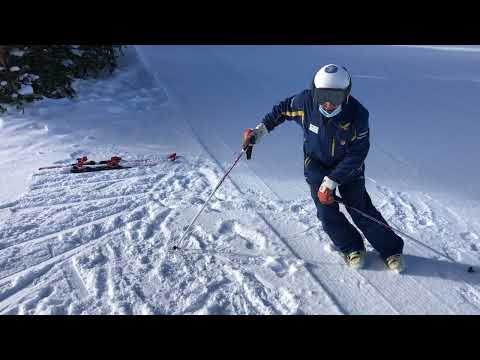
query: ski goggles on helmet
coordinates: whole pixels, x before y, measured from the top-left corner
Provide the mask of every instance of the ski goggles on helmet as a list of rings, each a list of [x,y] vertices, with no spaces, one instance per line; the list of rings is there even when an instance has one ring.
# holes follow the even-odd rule
[[[317,104],[322,104],[328,102],[332,103],[333,105],[338,106],[342,105],[346,100],[349,92],[345,89],[333,89],[317,88],[313,88],[313,95],[314,99]]]

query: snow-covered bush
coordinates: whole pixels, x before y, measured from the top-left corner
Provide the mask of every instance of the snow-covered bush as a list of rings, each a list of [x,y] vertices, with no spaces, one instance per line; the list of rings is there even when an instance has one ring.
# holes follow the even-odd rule
[[[55,98],[72,97],[76,94],[72,86],[72,80],[79,79],[93,78],[105,74],[111,74],[117,65],[117,58],[122,52],[123,46],[115,45],[86,46],[82,45],[53,45],[49,46],[35,45],[15,45],[7,47],[2,46],[3,50],[7,52],[6,62],[0,62],[0,112],[4,112],[6,108],[2,104],[14,105],[18,109],[22,109],[25,103],[45,98]]]

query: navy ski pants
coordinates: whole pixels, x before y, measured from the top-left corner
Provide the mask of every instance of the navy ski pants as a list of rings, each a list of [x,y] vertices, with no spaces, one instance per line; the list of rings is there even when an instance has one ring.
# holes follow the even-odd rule
[[[351,252],[365,249],[362,237],[356,228],[349,222],[345,216],[339,209],[339,204],[335,202],[331,205],[324,205],[320,203],[317,195],[320,184],[311,184],[309,183],[312,197],[315,203],[317,210],[317,217],[321,221],[323,228],[335,245],[342,253],[347,254]],[[347,209],[355,225],[359,228],[373,248],[379,252],[381,257],[385,259],[392,255],[402,253],[404,243],[402,239],[391,230],[372,221],[353,210]],[[365,187],[365,180],[363,176],[350,182],[338,186],[339,193],[346,204],[357,209],[382,222],[388,225],[386,221],[372,203],[371,199]]]

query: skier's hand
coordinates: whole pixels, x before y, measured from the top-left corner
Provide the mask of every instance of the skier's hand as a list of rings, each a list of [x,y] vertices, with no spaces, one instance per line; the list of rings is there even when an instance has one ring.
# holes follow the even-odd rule
[[[248,128],[244,130],[242,137],[242,149],[245,151],[246,155],[246,159],[249,160],[251,159],[253,149],[253,145],[255,142],[255,137],[254,130]]]
[[[320,202],[324,205],[331,205],[334,201],[333,195],[333,191],[329,189],[323,184],[322,184],[318,192],[318,197]]]
[[[317,194],[320,202],[324,205],[330,205],[334,203],[334,195],[336,187],[338,184],[334,181],[330,179],[326,176],[324,178]]]
[[[255,140],[254,129],[248,128],[244,130],[242,136],[242,147],[243,149],[247,149],[248,147],[253,145],[255,142]]]
[[[260,123],[253,129],[245,129],[243,133],[243,141],[242,146],[244,149],[249,146],[254,145],[259,143],[262,137],[268,133],[268,131],[264,123]]]

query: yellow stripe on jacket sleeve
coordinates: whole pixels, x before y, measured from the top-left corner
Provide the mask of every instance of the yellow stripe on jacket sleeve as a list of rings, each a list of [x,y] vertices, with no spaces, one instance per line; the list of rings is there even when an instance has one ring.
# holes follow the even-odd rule
[[[311,160],[311,158],[307,156],[304,162],[304,166],[307,167]]]
[[[280,113],[285,116],[292,117],[301,116],[302,124],[303,127],[304,123],[304,111],[294,111],[290,112],[289,111],[285,112]]]
[[[357,137],[356,129],[354,129],[354,135],[351,140],[353,142]]]

